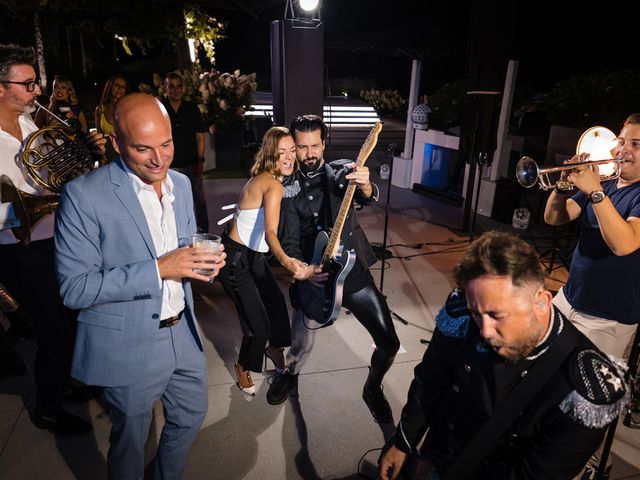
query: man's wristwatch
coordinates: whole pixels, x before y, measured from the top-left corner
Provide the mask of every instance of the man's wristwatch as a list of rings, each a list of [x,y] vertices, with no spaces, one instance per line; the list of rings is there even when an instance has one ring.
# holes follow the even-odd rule
[[[596,190],[594,191],[593,191],[588,195],[588,199],[594,204],[602,202],[606,196],[605,192],[602,190]]]

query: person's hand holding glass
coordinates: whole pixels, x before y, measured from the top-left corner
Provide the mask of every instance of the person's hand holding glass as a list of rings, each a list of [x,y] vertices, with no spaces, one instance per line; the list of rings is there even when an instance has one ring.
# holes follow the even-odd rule
[[[192,247],[207,250],[213,253],[217,253],[220,249],[221,245],[221,236],[205,233],[197,233],[192,236]],[[206,268],[195,268],[194,272],[202,275],[209,276],[214,275],[214,265],[206,265]]]
[[[191,278],[211,283],[225,263],[226,256],[220,236],[216,235],[199,233],[192,236],[190,245],[176,249],[158,258],[158,266],[161,278],[177,280],[184,278]]]

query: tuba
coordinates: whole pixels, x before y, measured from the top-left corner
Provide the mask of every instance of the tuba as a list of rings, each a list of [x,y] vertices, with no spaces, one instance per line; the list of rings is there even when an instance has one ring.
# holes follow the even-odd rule
[[[22,152],[22,162],[30,177],[41,187],[54,193],[54,195],[34,195],[18,190],[7,175],[0,176],[0,197],[3,203],[12,202],[15,216],[22,222],[20,226],[12,227],[12,231],[20,243],[26,246],[30,243],[31,229],[42,217],[54,212],[57,206],[59,195],[65,183],[94,169],[95,162],[90,151],[79,138],[82,133],[73,128],[67,121],[57,116],[35,101],[38,107],[42,108],[58,120],[62,125],[44,127],[29,136]]]

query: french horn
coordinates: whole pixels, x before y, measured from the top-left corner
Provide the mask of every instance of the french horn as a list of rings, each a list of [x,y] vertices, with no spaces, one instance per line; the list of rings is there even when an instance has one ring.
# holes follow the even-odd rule
[[[61,125],[46,126],[29,136],[22,152],[22,161],[32,179],[43,188],[54,193],[60,193],[64,184],[73,179],[86,173],[94,168],[95,162],[90,151],[80,139],[82,132],[75,129],[65,120],[57,116],[35,101],[35,103],[56,118]]]
[[[59,193],[67,182],[92,170],[95,164],[92,154],[79,137],[82,133],[75,129],[65,120],[57,116],[35,101],[34,104],[51,114],[61,124],[48,126],[36,131],[29,136],[22,150],[21,160],[30,177],[41,187],[53,193],[53,195],[34,195],[19,190],[7,175],[0,176],[0,198],[3,203],[12,202],[15,217],[20,221],[20,226],[12,227],[12,232],[21,244],[28,245],[31,240],[31,229],[44,216],[54,212],[58,204]]]

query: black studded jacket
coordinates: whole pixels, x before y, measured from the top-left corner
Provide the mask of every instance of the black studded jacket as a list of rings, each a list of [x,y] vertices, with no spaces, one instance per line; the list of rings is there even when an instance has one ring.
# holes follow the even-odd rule
[[[548,382],[529,403],[515,422],[497,443],[488,457],[478,464],[470,479],[572,479],[580,472],[603,438],[606,425],[615,418],[624,403],[626,392],[624,382],[616,366],[585,337],[555,308],[548,335],[529,357],[514,364],[509,364],[483,343],[478,328],[468,313],[451,318],[444,306],[436,320],[437,328],[421,363],[416,366],[415,373],[394,439],[394,446],[407,453],[419,450],[442,474],[449,468],[500,403],[516,385],[559,338],[568,336],[572,351]]]
[[[281,208],[279,235],[280,241],[287,255],[307,262],[311,261],[316,236],[319,230],[329,231],[333,225],[349,182],[345,177],[351,170],[345,166],[353,161],[342,159],[323,164],[316,170],[307,174],[299,170],[286,179]],[[341,237],[346,249],[353,248],[362,267],[366,269],[377,261],[365,234],[357,220],[354,208],[351,206]],[[372,183],[374,193],[368,198],[359,189],[355,189],[354,200],[362,205],[369,205],[379,200],[378,187]]]

